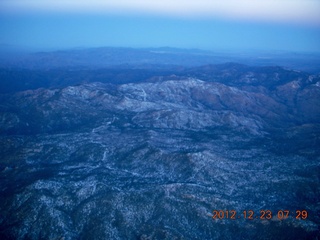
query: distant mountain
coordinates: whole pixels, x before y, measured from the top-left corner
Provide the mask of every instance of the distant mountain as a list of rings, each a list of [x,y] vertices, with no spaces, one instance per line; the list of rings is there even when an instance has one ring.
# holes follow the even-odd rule
[[[284,67],[306,71],[313,73],[320,73],[320,54],[312,53],[269,52],[235,52],[235,53],[219,51],[207,51],[195,49],[181,49],[165,47],[161,48],[143,48],[139,49],[131,48],[122,48],[102,47],[100,48],[88,48],[54,51],[29,53],[25,52],[19,55],[10,51],[0,54],[0,67],[5,68],[36,69],[74,68],[89,69],[93,69],[119,66],[129,68],[152,68],[156,67],[166,68],[174,66],[181,66],[188,67],[212,64],[219,64],[229,62],[239,62],[244,64],[260,66],[272,66],[276,65]]]

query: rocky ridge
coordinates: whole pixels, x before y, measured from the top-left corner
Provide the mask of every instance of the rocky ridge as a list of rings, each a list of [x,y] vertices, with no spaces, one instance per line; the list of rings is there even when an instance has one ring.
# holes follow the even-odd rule
[[[29,90],[1,96],[1,113],[0,117],[1,165],[0,236],[4,238],[57,239],[220,239],[242,238],[285,239],[296,237],[311,239],[319,237],[320,210],[318,205],[320,193],[319,176],[319,143],[320,85],[318,79],[295,78],[291,81],[277,81],[266,85],[254,83],[235,84],[239,79],[230,82],[208,81],[185,77],[177,79],[156,79],[146,82],[116,85],[96,82],[60,88]],[[269,209],[275,213],[281,209],[288,209],[293,213],[301,208],[309,211],[309,217],[305,220],[296,220],[293,214],[287,219],[279,221],[274,213],[272,220],[244,219],[240,212],[251,209],[258,215],[260,210]],[[237,209],[239,219],[212,219],[212,212],[216,210]]]

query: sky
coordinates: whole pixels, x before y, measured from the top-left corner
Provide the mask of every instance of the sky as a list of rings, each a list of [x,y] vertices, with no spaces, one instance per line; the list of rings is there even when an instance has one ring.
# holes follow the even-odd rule
[[[88,1],[80,0],[0,0],[0,46],[13,46],[38,50],[112,46],[113,47],[163,47],[196,48],[210,50],[280,50],[300,52],[320,52],[320,0],[178,0],[111,0],[92,0]]]

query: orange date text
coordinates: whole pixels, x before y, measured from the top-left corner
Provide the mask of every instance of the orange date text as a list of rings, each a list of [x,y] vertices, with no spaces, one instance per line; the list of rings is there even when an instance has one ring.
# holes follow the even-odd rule
[[[298,219],[304,220],[308,218],[308,212],[305,210],[298,210],[294,211],[284,210],[280,210],[273,212],[270,210],[261,210],[257,212],[253,210],[245,210],[241,211],[231,210],[213,210],[212,214],[212,218],[215,219],[229,219],[233,220],[240,219],[246,219],[251,220],[255,219],[268,220],[275,218],[281,220],[291,217]]]

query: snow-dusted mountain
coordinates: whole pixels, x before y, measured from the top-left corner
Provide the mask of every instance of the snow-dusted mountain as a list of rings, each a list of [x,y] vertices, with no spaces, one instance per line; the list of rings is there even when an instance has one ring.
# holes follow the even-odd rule
[[[149,77],[143,81],[115,84],[108,81],[58,85],[38,89],[30,88],[1,95],[0,127],[1,155],[0,210],[0,235],[2,239],[227,239],[272,239],[319,239],[320,210],[319,206],[320,186],[319,181],[320,157],[320,84],[319,77],[305,73],[275,68],[252,68],[242,65],[230,64],[189,69],[172,74]],[[213,210],[236,211],[236,218],[213,219]],[[287,219],[279,220],[278,210],[289,210],[290,214]],[[273,214],[271,219],[261,219],[261,210],[270,210]],[[296,211],[307,210],[307,219],[296,219]],[[251,221],[243,212],[250,210],[256,213]]]

